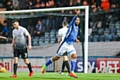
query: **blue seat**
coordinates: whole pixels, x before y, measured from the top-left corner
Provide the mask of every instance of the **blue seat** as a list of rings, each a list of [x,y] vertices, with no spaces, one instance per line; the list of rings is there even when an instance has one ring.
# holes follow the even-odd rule
[[[34,39],[39,39],[41,37],[35,36]]]
[[[98,42],[99,36],[98,35],[94,35],[93,38],[93,42]]]
[[[120,27],[120,21],[117,21],[115,25],[115,28],[119,29]]]
[[[44,43],[47,44],[51,43],[50,42],[50,37],[45,37]]]
[[[44,44],[44,42],[43,41],[39,41],[39,46],[45,45]]]
[[[109,25],[109,27],[114,27],[115,26],[115,22],[113,21],[111,21]]]
[[[88,37],[88,42],[93,42],[93,37],[94,36],[90,35]]]
[[[52,29],[51,32],[56,32],[56,30],[54,29]]]
[[[35,42],[36,40],[36,42],[40,40],[36,38],[34,38],[31,40]]]
[[[58,35],[58,31],[56,31],[56,37]]]
[[[98,31],[98,32],[99,35],[103,35],[104,33],[104,29],[103,28],[99,28]]]
[[[107,27],[104,31],[104,35],[106,35],[110,34],[110,29],[108,28]]]
[[[116,34],[117,33],[117,29],[113,27],[114,28],[110,28],[110,33],[115,33]]]
[[[119,36],[116,34],[111,34],[112,36],[112,41],[118,41]]]
[[[50,39],[50,37],[45,37],[44,39],[45,41],[49,41]]]
[[[44,36],[47,37],[49,37],[50,33],[49,32],[45,32]]]
[[[50,32],[50,36],[51,34],[54,35],[56,34],[56,30],[51,30]]]
[[[39,46],[44,45],[44,43],[45,37],[43,36],[41,36],[39,40]]]
[[[99,38],[99,42],[104,42],[105,40],[105,35],[100,35]]]
[[[39,41],[44,41],[45,37],[43,36],[42,35],[39,39]]]
[[[55,33],[51,33],[50,36],[50,38],[55,37]]]
[[[110,34],[106,35],[105,36],[105,42],[109,42],[112,41],[112,35]]]
[[[33,41],[32,44],[34,46],[39,46],[38,41]]]
[[[35,46],[39,46],[38,41],[39,41],[39,37],[36,37],[32,39],[32,45]]]
[[[56,43],[56,37],[54,36],[55,37],[51,37],[50,42],[51,44]]]

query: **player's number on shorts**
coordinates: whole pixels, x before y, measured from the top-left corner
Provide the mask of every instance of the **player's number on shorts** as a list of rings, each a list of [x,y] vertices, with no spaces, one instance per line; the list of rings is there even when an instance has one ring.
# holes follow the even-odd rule
[[[27,53],[25,53],[25,57],[27,57]]]

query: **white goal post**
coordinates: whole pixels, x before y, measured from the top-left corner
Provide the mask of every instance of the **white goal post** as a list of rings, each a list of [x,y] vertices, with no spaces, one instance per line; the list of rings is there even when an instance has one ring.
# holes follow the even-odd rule
[[[0,15],[3,14],[13,14],[17,13],[15,14],[24,13],[37,12],[45,12],[54,11],[67,10],[81,9],[85,9],[85,27],[84,25],[85,29],[85,36],[84,49],[84,53],[85,51],[84,56],[85,54],[84,59],[84,73],[87,73],[88,67],[88,30],[89,16],[89,6],[77,6],[73,7],[64,7],[56,8],[52,8],[38,9],[26,10],[22,10],[8,11],[2,11],[1,10]]]

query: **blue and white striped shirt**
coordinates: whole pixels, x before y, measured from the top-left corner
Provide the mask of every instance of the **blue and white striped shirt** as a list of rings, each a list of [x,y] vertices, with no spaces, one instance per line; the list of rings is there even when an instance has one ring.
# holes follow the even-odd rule
[[[71,45],[74,43],[77,37],[78,33],[78,26],[75,25],[75,22],[77,18],[77,16],[74,16],[74,17],[70,23],[68,27],[68,30],[64,39],[65,41],[66,42]]]

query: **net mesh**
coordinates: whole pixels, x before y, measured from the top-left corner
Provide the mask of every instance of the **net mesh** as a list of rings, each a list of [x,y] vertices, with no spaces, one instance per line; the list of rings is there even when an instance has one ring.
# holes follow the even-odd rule
[[[107,66],[109,69],[111,66],[115,69],[117,68],[115,63],[114,62],[114,61],[118,61],[119,63],[120,59],[116,60],[120,55],[120,48],[119,50],[120,43],[119,45],[120,37],[120,18],[114,16],[116,15],[114,11],[109,11],[111,12],[90,13],[89,18],[89,31],[88,42],[88,55],[89,61],[88,65],[89,69],[93,69],[92,72],[95,72],[96,68],[97,67],[100,71],[98,72],[102,72],[102,70]],[[59,11],[55,11],[54,9],[54,12],[49,12],[51,11],[45,12],[47,11],[37,12],[32,11],[34,12],[25,13],[23,12],[15,14],[4,14],[2,13],[0,17],[2,18],[6,18],[8,21],[9,28],[12,32],[13,27],[12,24],[12,20],[17,19],[19,20],[21,26],[26,27],[30,33],[32,37],[32,45],[34,46],[32,52],[31,50],[29,56],[33,57],[34,56],[50,57],[54,55],[55,55],[55,51],[57,50],[58,46],[57,41],[57,37],[58,29],[62,28],[62,24],[61,26],[63,20],[66,19],[67,19],[69,23],[74,15],[74,13],[70,14],[69,15],[69,11],[66,10],[65,12]],[[78,55],[78,59],[79,61],[77,63],[76,71],[81,72],[83,71],[83,67],[81,68],[83,65],[82,59],[84,51],[81,49],[84,48],[80,45],[75,43],[75,47]],[[80,38],[81,42],[85,42],[81,40],[86,36],[82,35],[85,34],[83,30],[85,30],[84,23],[85,18],[84,11],[83,9],[80,16],[81,18],[81,23],[80,30],[79,30],[81,34],[78,35],[78,38]],[[41,35],[36,37],[34,35],[34,30],[36,26],[38,20],[41,20],[44,26],[42,29]],[[54,65],[58,67],[55,67],[56,71],[57,71],[61,70],[62,59],[61,59]],[[9,49],[5,48],[4,52],[1,52],[1,56],[11,56],[9,53]],[[118,66],[120,63],[117,64],[117,65]],[[119,68],[117,71],[119,72]],[[113,72],[115,71],[113,70],[112,70]],[[32,54],[35,53],[37,54]],[[110,72],[109,70],[108,72]],[[81,29],[82,28],[84,29]],[[1,48],[2,50],[2,47]],[[110,62],[112,63],[109,63]]]
[[[120,43],[119,45],[120,37],[119,33],[120,25],[120,17],[114,15],[118,15],[118,14],[120,10],[116,9],[118,10],[110,10],[110,12],[106,12],[103,14],[91,15],[90,18],[89,32],[88,41],[89,41],[88,46],[89,63],[93,64],[95,61],[95,64],[91,67],[90,65],[88,66],[92,68],[90,69],[95,69],[92,71],[95,71],[97,66],[97,71],[101,73],[101,72],[104,73],[118,73],[119,71],[118,67],[119,67],[119,58],[118,60],[120,49],[119,50]],[[117,61],[118,63],[116,63]]]
[[[43,12],[39,11],[35,12],[34,11],[25,13],[27,12],[22,11],[19,13],[14,13],[13,11],[13,13],[8,11],[8,12],[4,14],[5,13],[0,13],[0,17],[6,19],[8,23],[8,27],[10,31],[9,38],[10,39],[12,40],[12,32],[13,28],[12,21],[16,19],[19,20],[20,25],[24,27],[28,30],[32,37],[32,43],[33,49],[29,51],[29,56],[30,60],[32,58],[36,58],[34,59],[39,58],[37,59],[41,58],[43,59],[44,57],[45,61],[46,61],[52,57],[53,56],[54,56],[58,48],[57,37],[58,31],[61,27],[62,29],[62,22],[63,20],[67,20],[69,23],[75,14],[75,13],[70,14],[69,11],[70,10],[64,10],[64,12],[60,10],[61,11],[57,11],[57,10],[55,11],[44,11],[46,12],[42,11]],[[55,65],[54,63],[50,66],[47,68],[47,71],[57,71],[61,70],[63,60],[62,59],[61,57],[60,60],[55,62]],[[1,53],[1,58],[6,58],[4,57],[12,58],[12,55],[8,53],[10,52],[11,41],[8,41],[10,42],[5,45],[4,45],[4,49]],[[38,35],[34,34],[34,31],[36,27],[39,20],[42,22],[42,28],[40,34],[41,35]],[[77,48],[77,52],[80,51],[79,53],[83,53],[79,50],[79,46],[81,50],[81,46],[79,44],[75,44],[76,48]],[[85,14],[80,14],[80,16],[81,16]],[[75,12],[73,11],[77,9],[75,9],[71,11]],[[37,65],[42,65],[41,63]],[[78,49],[77,46],[77,45],[79,45]],[[3,47],[0,47],[2,49]],[[3,46],[2,44],[1,46]],[[37,69],[36,71],[38,71]],[[34,53],[36,54],[33,54]],[[80,54],[79,55],[80,57]]]

